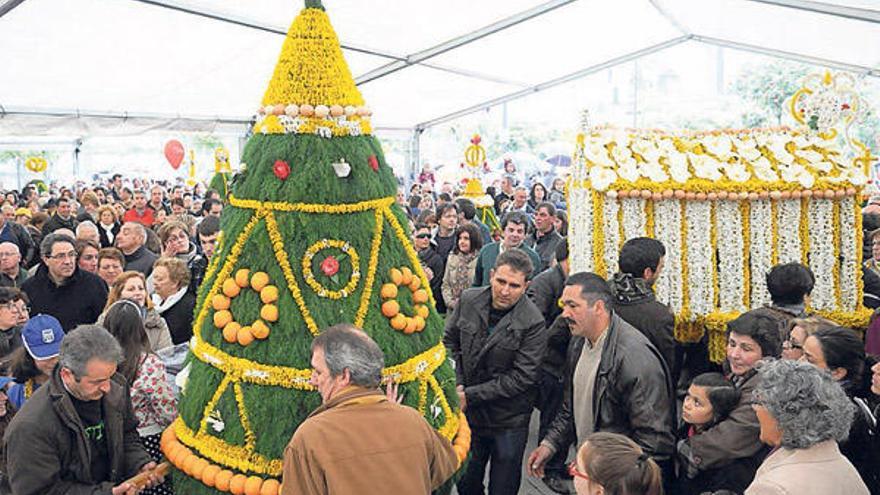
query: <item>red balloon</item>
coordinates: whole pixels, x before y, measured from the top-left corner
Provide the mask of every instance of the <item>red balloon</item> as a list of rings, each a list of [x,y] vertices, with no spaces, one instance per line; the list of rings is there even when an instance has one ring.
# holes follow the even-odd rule
[[[176,170],[178,169],[183,160],[185,152],[182,144],[177,140],[170,140],[165,144],[164,153],[166,158],[172,167]]]

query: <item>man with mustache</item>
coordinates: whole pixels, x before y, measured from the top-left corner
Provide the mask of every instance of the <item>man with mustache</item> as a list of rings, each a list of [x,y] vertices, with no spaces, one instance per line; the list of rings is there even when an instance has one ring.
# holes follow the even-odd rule
[[[509,249],[499,255],[491,272],[490,286],[464,290],[452,314],[447,320],[444,341],[455,363],[457,387],[461,408],[465,413],[472,430],[471,458],[457,488],[460,495],[483,494],[486,464],[490,462],[489,495],[515,494],[520,488],[522,458],[528,436],[528,426],[537,391],[536,385],[546,346],[545,321],[540,311],[530,299],[524,296],[533,267],[530,257],[520,249]]]
[[[608,283],[597,274],[581,272],[568,276],[562,297],[562,317],[567,320],[572,334],[565,374],[565,396],[562,407],[541,443],[529,456],[527,468],[531,476],[543,476],[545,463],[557,451],[575,441],[580,446],[591,433],[602,431],[622,434],[632,439],[652,458],[668,470],[674,449],[673,390],[668,370],[660,353],[644,335],[620,318],[613,310],[614,297]]]

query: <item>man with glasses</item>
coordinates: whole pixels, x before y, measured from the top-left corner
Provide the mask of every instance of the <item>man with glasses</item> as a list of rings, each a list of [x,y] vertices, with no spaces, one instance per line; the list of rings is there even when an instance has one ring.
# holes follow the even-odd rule
[[[22,290],[27,294],[34,312],[51,315],[58,319],[66,332],[81,324],[95,322],[105,306],[108,292],[105,284],[100,278],[77,267],[77,255],[74,238],[61,234],[48,234],[41,243],[41,252],[44,265],[39,267],[35,275],[23,284]]]
[[[21,262],[22,260],[19,246],[12,242],[0,242],[0,286],[20,287],[28,277],[27,271],[23,269]]]
[[[124,481],[156,467],[140,440],[137,431],[137,419],[133,412],[128,386],[112,379],[125,356],[116,339],[106,330],[98,326],[84,324],[60,339],[53,338],[53,330],[45,329],[38,334],[45,351],[58,354],[58,364],[47,383],[35,391],[9,424],[5,436],[8,459],[7,473],[13,494],[32,495],[51,493],[97,493],[118,495],[139,493],[138,488]],[[148,474],[148,487],[157,485],[163,481],[161,476]]]
[[[418,254],[419,259],[428,279],[433,294],[440,294],[445,267],[445,259],[438,254],[431,241],[432,235],[432,229],[428,224],[418,223],[413,231],[413,245]]]

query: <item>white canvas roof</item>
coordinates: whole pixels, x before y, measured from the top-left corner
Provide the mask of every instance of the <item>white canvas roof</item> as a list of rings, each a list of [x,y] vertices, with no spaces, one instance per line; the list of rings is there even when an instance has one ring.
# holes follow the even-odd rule
[[[880,77],[880,0],[554,0],[414,1],[392,0],[324,0],[324,4],[343,45],[346,58],[369,105],[375,110],[374,126],[381,130],[418,130],[568,82],[667,48],[685,44],[708,44],[812,63],[869,77]],[[151,131],[209,131],[242,134],[268,83],[287,28],[303,5],[297,0],[0,0],[0,136],[66,135],[85,136],[138,134]]]

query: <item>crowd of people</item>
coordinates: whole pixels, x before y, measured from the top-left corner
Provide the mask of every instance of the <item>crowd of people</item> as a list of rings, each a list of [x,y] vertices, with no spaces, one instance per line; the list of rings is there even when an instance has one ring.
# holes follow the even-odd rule
[[[455,482],[458,494],[517,494],[524,469],[556,492],[587,494],[880,494],[880,443],[877,430],[880,366],[872,355],[870,336],[809,313],[809,296],[815,280],[810,268],[793,262],[773,267],[766,276],[772,304],[742,314],[727,325],[727,355],[722,367],[710,363],[704,345],[685,345],[674,341],[675,315],[654,296],[653,285],[665,265],[666,247],[656,239],[634,238],[622,244],[617,272],[607,279],[591,273],[570,273],[563,181],[557,177],[548,184],[515,176],[511,163],[506,175],[487,189],[502,227],[494,231],[480,220],[476,205],[451,183],[435,184],[432,172],[398,194],[398,202],[409,217],[412,239],[445,323],[444,343],[455,366],[457,396],[471,429],[470,457]],[[115,177],[103,183],[40,192],[31,187],[4,194],[0,226],[0,428],[5,431],[0,467],[0,493],[173,493],[173,487],[153,470],[160,460],[159,435],[177,416],[177,391],[167,372],[188,349],[197,290],[215,247],[224,202],[215,191],[191,190],[182,185]],[[285,451],[283,493],[352,493],[378,486],[402,493],[427,493],[445,483],[458,465],[452,445],[434,432],[416,412],[398,408],[396,386],[377,393],[384,363],[381,349],[362,331],[344,322],[321,333],[312,346],[312,382],[324,402],[299,428]],[[539,414],[539,446],[525,452],[534,410]],[[149,475],[146,491],[124,481],[141,471]],[[377,443],[400,455],[373,455]],[[347,443],[348,455],[342,457],[329,446]],[[880,261],[880,236],[873,249]]]

